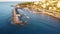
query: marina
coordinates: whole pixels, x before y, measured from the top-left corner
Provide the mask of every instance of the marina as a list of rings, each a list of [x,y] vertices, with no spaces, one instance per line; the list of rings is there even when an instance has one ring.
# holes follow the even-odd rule
[[[0,2],[1,5],[0,6],[1,8],[0,8],[0,34],[60,34],[60,19],[54,18],[54,17],[44,14],[41,13],[40,14],[34,14],[34,13],[32,13],[32,10],[27,10],[28,9],[20,8],[20,9],[17,9],[18,12],[16,12],[16,9],[14,7],[11,7],[11,5],[17,4],[21,2]],[[21,15],[23,15],[22,18]],[[27,23],[24,25],[24,23]],[[15,24],[17,24],[16,26]],[[12,21],[13,21],[13,22]],[[22,22],[21,22],[22,21]],[[13,24],[12,23],[13,23]],[[20,25],[19,24],[20,24]],[[22,26],[23,25],[23,26]]]

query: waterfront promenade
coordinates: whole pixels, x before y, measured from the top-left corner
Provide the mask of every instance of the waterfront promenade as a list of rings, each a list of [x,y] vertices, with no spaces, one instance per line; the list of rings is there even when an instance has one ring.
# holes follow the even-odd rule
[[[18,4],[16,5],[20,7],[18,8],[25,8],[25,7],[29,9],[29,10],[33,10],[34,12],[32,13],[37,13],[35,14],[42,13],[47,14],[56,18],[60,19],[60,9],[59,11],[60,8],[56,6],[59,4],[57,3],[58,1],[53,2],[53,0],[51,5],[48,0],[46,4],[45,2],[47,1],[43,2],[41,1],[39,2],[29,2]],[[48,6],[47,4],[48,2]],[[45,5],[44,6],[44,4],[45,4]]]

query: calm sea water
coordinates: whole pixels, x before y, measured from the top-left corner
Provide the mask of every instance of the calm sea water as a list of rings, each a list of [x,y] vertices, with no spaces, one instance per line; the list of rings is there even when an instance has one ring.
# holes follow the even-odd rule
[[[24,15],[22,18],[23,21],[27,21],[27,23],[29,23],[23,26],[19,25],[15,25],[11,24],[12,10],[13,8],[10,6],[12,5],[20,3],[21,2],[0,2],[0,34],[60,34],[60,20],[48,15],[42,14],[34,14],[27,11],[28,10],[21,9],[22,13],[25,14],[31,18],[27,19],[26,19]]]

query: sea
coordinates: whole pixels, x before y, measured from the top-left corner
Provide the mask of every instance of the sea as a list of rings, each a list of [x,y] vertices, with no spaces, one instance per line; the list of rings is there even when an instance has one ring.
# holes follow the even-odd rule
[[[22,17],[22,21],[26,22],[26,24],[24,25],[18,25],[10,23],[12,22],[12,9],[15,7],[11,7],[11,5],[15,5],[20,3],[22,2],[0,2],[0,34],[60,34],[60,20],[54,17],[44,14],[34,14],[28,11],[31,11],[29,10],[21,9],[19,10],[23,12],[22,13],[27,15],[28,17],[29,15],[29,19],[28,19],[24,16]]]

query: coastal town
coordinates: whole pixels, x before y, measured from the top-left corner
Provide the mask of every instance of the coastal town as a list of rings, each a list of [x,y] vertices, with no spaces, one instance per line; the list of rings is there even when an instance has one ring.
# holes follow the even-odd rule
[[[35,14],[40,14],[41,13],[49,15],[54,17],[58,19],[60,19],[60,1],[56,0],[47,0],[43,1],[33,2],[26,2],[18,4],[15,6],[15,9],[20,9],[31,10],[32,13]],[[19,20],[18,16],[21,16],[20,14],[15,14],[18,12],[19,13],[17,10],[14,10],[13,15],[14,15],[13,22],[16,23],[14,22],[19,23],[23,24],[21,23],[23,22]],[[17,15],[17,19],[16,20],[16,15]],[[20,18],[21,18],[22,17],[20,17]],[[27,16],[27,18],[28,18],[28,17]]]
[[[50,15],[59,19],[60,19],[60,1],[58,0],[47,0],[43,1],[33,2],[27,2],[16,5],[20,8],[28,8],[29,10],[33,10],[33,13],[37,13],[35,14],[40,13],[44,13]]]
[[[19,0],[13,1],[15,0],[9,0],[9,3],[8,0],[4,0],[4,2],[1,2],[1,0],[0,1],[0,34],[60,34],[60,0],[35,0],[37,1],[33,0]],[[6,2],[5,3],[5,1],[6,1]]]

